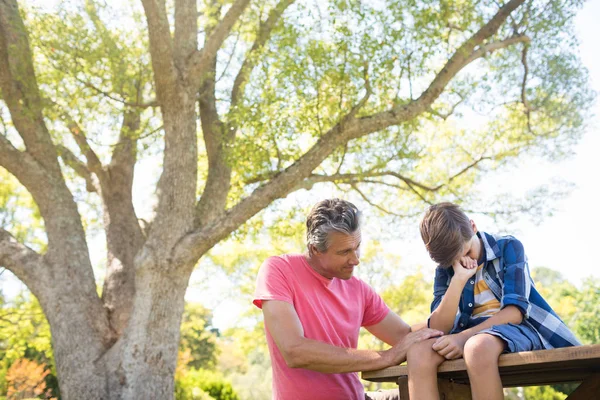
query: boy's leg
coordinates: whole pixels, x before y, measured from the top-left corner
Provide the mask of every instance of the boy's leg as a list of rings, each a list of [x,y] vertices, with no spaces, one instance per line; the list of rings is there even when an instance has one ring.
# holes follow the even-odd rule
[[[408,386],[411,399],[424,400],[432,400],[439,399],[439,394],[437,380],[437,372],[438,366],[446,359],[431,348],[437,338],[423,341],[415,344],[409,348],[407,355],[408,377]]]
[[[463,356],[466,364],[470,382],[473,400],[503,400],[503,389],[498,368],[498,359],[500,355],[504,350],[506,345],[504,341],[498,337],[484,333],[478,334],[468,339],[465,345]]]

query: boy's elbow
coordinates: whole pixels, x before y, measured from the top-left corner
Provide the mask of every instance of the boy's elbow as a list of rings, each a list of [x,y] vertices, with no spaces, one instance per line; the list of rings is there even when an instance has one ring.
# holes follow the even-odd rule
[[[444,324],[440,321],[439,320],[438,316],[434,313],[432,313],[429,319],[428,327],[432,329],[435,329],[444,332],[444,334],[447,334],[452,330],[454,321],[450,324]]]
[[[517,325],[522,323],[525,318],[525,316],[521,308],[518,307],[513,305],[514,306],[507,306],[507,308],[510,308],[512,315],[512,321],[509,321],[512,323]]]

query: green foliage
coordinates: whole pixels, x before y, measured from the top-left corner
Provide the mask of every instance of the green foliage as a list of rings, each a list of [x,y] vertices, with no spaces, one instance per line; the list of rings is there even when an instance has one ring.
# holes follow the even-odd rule
[[[202,368],[207,369],[211,369],[215,366],[218,353],[216,345],[216,339],[219,332],[211,326],[212,322],[212,316],[211,312],[200,304],[186,303],[181,325],[180,351],[184,351],[189,350],[190,358],[187,362],[187,366],[198,369]]]
[[[575,329],[580,339],[587,344],[596,344],[600,343],[600,279],[589,278],[584,282],[582,290],[575,294],[578,307],[576,315]]]
[[[552,386],[540,386],[538,387],[528,387],[524,388],[524,398],[528,400],[563,400],[567,397],[565,394],[555,390]]]
[[[238,396],[229,382],[220,374],[216,372],[200,369],[191,369],[185,373],[183,377],[176,381],[176,400],[202,400],[206,399],[225,400],[239,400]],[[210,397],[205,397],[207,393]]]
[[[8,391],[7,380],[7,374],[12,365],[19,360],[31,360],[37,364],[46,366],[49,373],[44,375],[45,385],[53,397],[59,397],[59,393],[52,349],[50,329],[39,302],[31,294],[22,293],[9,304],[0,302],[0,394],[4,394]]]
[[[258,33],[257,27],[277,1],[252,2],[222,48],[217,61],[217,110],[222,120],[237,130],[236,140],[226,152],[234,176],[228,202],[231,206],[254,190],[258,185],[288,167],[365,97],[369,85],[372,94],[358,113],[359,118],[416,100],[461,44],[496,12],[498,5],[493,1],[441,1],[388,0],[369,2],[341,0],[318,2],[299,0],[290,7],[273,30],[265,47],[250,58],[256,64],[239,102],[232,104],[231,93],[237,71]],[[452,80],[432,107],[409,121],[354,140],[333,152],[314,174],[355,174],[355,179],[340,179],[317,185],[374,204],[377,212],[412,217],[420,211],[424,200],[432,202],[443,199],[469,203],[482,197],[472,189],[484,173],[525,156],[538,155],[554,159],[563,157],[580,136],[592,97],[587,84],[587,75],[578,58],[572,19],[582,2],[553,0],[549,2],[533,1],[523,5],[489,42],[498,42],[517,34],[526,34],[532,40],[526,47],[522,42],[491,53],[475,61]],[[82,155],[67,133],[66,114],[78,122],[101,159],[106,162],[118,134],[124,112],[155,97],[145,20],[140,2],[63,1],[54,9],[22,6],[35,59],[36,76],[47,105],[44,111],[52,137],[78,155]],[[161,115],[152,107],[142,110],[139,149],[143,157],[160,155]],[[90,206],[83,215],[90,225],[98,226],[101,205],[84,191],[84,182],[67,169],[69,183],[79,201]],[[555,187],[531,195],[525,209],[544,214]],[[217,21],[213,3],[199,2],[200,31]],[[499,212],[525,200],[502,196],[502,201],[489,204],[487,211],[500,217],[512,214]],[[236,233],[241,236],[261,228],[271,217],[262,212]],[[208,160],[199,134],[199,188],[206,181]],[[287,217],[301,215],[304,207],[281,207],[270,207]],[[523,82],[522,52],[527,48],[527,82]]]
[[[45,251],[45,234],[43,230],[43,221],[36,205],[31,196],[17,180],[4,169],[0,167],[0,228],[6,229],[18,240],[39,251]],[[28,221],[24,225],[23,221]]]

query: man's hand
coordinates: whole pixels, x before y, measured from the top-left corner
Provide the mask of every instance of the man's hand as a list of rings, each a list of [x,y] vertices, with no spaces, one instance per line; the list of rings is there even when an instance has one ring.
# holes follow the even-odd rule
[[[409,333],[399,342],[384,353],[389,359],[389,366],[398,365],[406,360],[406,355],[409,347],[418,342],[443,335],[442,331],[426,328],[418,331]]]
[[[461,333],[448,335],[441,337],[432,345],[432,349],[442,356],[449,360],[460,358],[463,356],[463,352],[465,344],[469,337]]]
[[[454,277],[462,281],[466,282],[470,278],[476,274],[477,270],[477,262],[469,257],[462,257],[453,263]]]

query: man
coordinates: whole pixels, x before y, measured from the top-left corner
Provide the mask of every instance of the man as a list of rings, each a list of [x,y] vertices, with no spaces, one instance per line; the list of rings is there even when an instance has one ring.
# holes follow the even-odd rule
[[[389,309],[370,286],[352,275],[359,263],[361,238],[359,211],[352,203],[338,199],[328,199],[315,204],[307,219],[307,254],[291,254],[267,258],[258,274],[254,304],[263,310],[267,338],[273,369],[273,399],[280,400],[309,399],[398,399],[398,391],[365,393],[356,372],[379,369],[399,364],[405,360],[408,348],[415,343],[441,335],[441,331],[424,329],[411,333],[411,328],[398,316]],[[360,326],[393,347],[384,351],[356,350]]]

